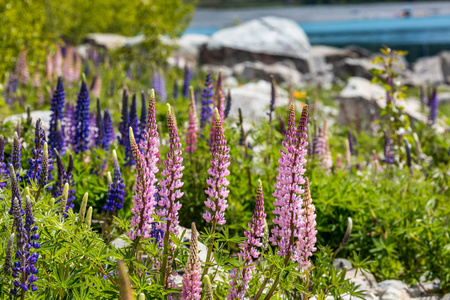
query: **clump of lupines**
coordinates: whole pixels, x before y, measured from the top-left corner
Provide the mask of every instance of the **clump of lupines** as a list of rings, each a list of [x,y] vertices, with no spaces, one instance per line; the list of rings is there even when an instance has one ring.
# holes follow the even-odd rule
[[[89,111],[90,101],[88,89],[85,81],[83,81],[81,87],[80,92],[78,96],[76,107],[76,114],[75,134],[74,149],[75,153],[82,153],[89,149],[90,122],[90,116]]]
[[[195,102],[192,87],[190,87],[190,95],[191,99],[189,107],[189,119],[187,131],[187,138],[186,145],[187,143],[186,151],[187,153],[191,153],[195,151],[196,150],[197,136],[197,119]]]
[[[192,223],[191,228],[192,230],[189,250],[190,250],[188,259],[183,276],[181,292],[181,300],[200,300],[202,291],[201,284],[202,286],[201,277],[201,266],[200,261],[198,257],[198,234],[196,228],[195,223]]]
[[[255,268],[253,260],[258,258],[260,254],[256,247],[262,247],[261,239],[264,235],[265,221],[266,214],[264,212],[264,205],[262,183],[259,179],[256,194],[256,203],[254,213],[252,220],[248,225],[250,229],[244,233],[246,238],[245,242],[240,245],[242,250],[238,253],[243,263],[243,270],[234,269],[231,278],[230,285],[231,285],[227,299],[231,300],[238,299],[244,299],[245,296],[248,290],[249,284],[252,278],[252,273]]]
[[[25,218],[25,225],[23,225],[21,208],[16,197],[13,201],[14,223],[14,227],[16,230],[17,250],[15,256],[16,260],[17,260],[12,268],[12,275],[15,279],[14,282],[14,287],[10,292],[15,295],[20,291],[23,299],[26,291],[36,291],[37,289],[34,283],[37,279],[35,275],[39,270],[34,266],[40,256],[35,252],[30,251],[32,248],[37,249],[41,246],[37,241],[40,237],[36,232],[38,228],[34,224],[34,218],[32,212],[32,207],[30,198],[26,195]]]
[[[438,110],[439,102],[437,95],[436,89],[433,89],[433,92],[430,99],[429,106],[430,110],[429,111],[429,115],[428,120],[429,124],[434,125],[436,122],[438,114]]]
[[[60,154],[64,155],[64,145],[61,141],[62,136],[60,132],[61,129],[58,130],[58,123],[62,122],[64,117],[65,93],[62,78],[58,77],[57,87],[52,97],[51,106],[51,112],[52,110],[51,116],[49,132],[48,138],[50,149],[56,148]]]
[[[166,221],[157,225],[158,228],[164,231],[164,256],[161,268],[161,278],[164,286],[166,286],[172,272],[171,267],[174,257],[170,255],[172,243],[169,238],[170,234],[176,235],[179,233],[178,226],[178,212],[182,205],[178,200],[185,194],[179,190],[185,184],[180,180],[183,175],[182,171],[184,170],[181,146],[173,116],[171,106],[167,103],[167,121],[170,137],[169,142],[170,146],[166,161],[164,163],[165,168],[161,174],[164,178],[160,182],[161,190],[158,192],[161,197],[158,203],[159,206],[158,215]]]
[[[306,269],[310,267],[311,263],[309,259],[316,250],[315,244],[317,240],[316,237],[317,233],[316,226],[316,220],[315,207],[312,202],[312,199],[310,193],[309,181],[307,177],[305,177],[304,191],[303,196],[303,210],[304,226],[302,234],[302,241],[300,241],[296,250],[299,252],[298,267],[301,269]]]
[[[7,184],[6,181],[1,181],[7,178],[8,171],[7,168],[6,164],[4,161],[4,152],[6,140],[5,140],[4,136],[0,135],[0,189],[4,188]]]
[[[141,112],[139,122],[139,141],[141,141],[144,135],[145,129],[146,131],[147,121],[147,109],[145,95],[143,91],[141,93]]]
[[[123,203],[125,195],[125,189],[124,180],[122,179],[122,175],[120,170],[116,152],[117,151],[113,150],[113,159],[114,177],[109,185],[108,184],[107,202],[105,206],[101,209],[111,212],[113,214],[118,210],[119,210],[123,207]]]
[[[184,70],[184,78],[182,90],[182,95],[185,99],[186,98],[189,96],[189,90],[191,79],[193,75],[191,70],[190,69],[186,63]]]
[[[302,230],[304,227],[304,222],[301,196],[304,192],[301,186],[306,183],[303,175],[305,171],[304,166],[306,162],[305,156],[307,152],[306,148],[307,144],[307,140],[306,128],[308,113],[308,106],[304,105],[299,125],[295,133],[288,137],[290,143],[282,142],[286,150],[281,151],[281,157],[279,160],[279,164],[277,180],[275,184],[276,191],[272,194],[277,199],[274,203],[275,208],[273,212],[275,215],[273,222],[275,226],[272,230],[272,235],[270,239],[273,245],[278,245],[278,255],[286,257],[287,260],[299,261],[301,258],[297,250],[302,246]]]
[[[213,153],[213,157],[211,160],[211,167],[208,171],[209,177],[207,181],[208,187],[205,191],[208,197],[207,201],[205,201],[205,205],[210,209],[203,214],[203,218],[208,222],[213,222],[213,228],[216,224],[223,225],[226,223],[224,213],[227,207],[227,199],[229,192],[226,187],[230,184],[226,178],[230,173],[228,169],[229,164],[229,149],[226,145],[226,141],[223,127],[222,120],[217,109],[215,109],[215,145]]]
[[[136,248],[140,238],[150,238],[151,229],[150,224],[154,221],[153,214],[155,210],[155,201],[153,196],[156,191],[154,184],[154,173],[149,170],[144,157],[139,150],[135,140],[132,128],[130,126],[129,131],[131,150],[134,157],[136,165],[136,172],[135,177],[136,181],[134,187],[135,195],[133,195],[133,207],[131,211],[133,215],[131,221],[131,231],[127,234],[130,239],[135,240]]]
[[[205,127],[212,115],[213,111],[211,107],[212,101],[212,97],[214,96],[212,76],[209,72],[206,77],[205,83],[205,87],[202,93],[202,102],[200,120],[200,126],[203,130]]]
[[[111,143],[115,141],[115,135],[113,126],[111,116],[108,110],[106,109],[105,108],[103,115],[103,131],[104,129],[103,136],[103,141],[102,148],[109,151],[109,147]]]

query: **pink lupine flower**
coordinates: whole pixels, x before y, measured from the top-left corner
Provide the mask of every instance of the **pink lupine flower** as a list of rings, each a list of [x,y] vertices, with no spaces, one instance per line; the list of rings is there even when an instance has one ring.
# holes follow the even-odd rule
[[[178,211],[182,206],[179,201],[175,201],[182,197],[184,193],[179,190],[184,184],[180,179],[183,177],[182,171],[184,170],[181,146],[178,135],[176,126],[175,126],[171,108],[169,104],[167,104],[168,109],[167,116],[167,121],[169,129],[170,139],[170,149],[167,155],[167,159],[164,163],[165,168],[162,173],[163,178],[160,182],[161,189],[159,193],[161,199],[158,204],[160,208],[157,214],[167,221],[157,225],[158,229],[162,229],[166,236],[169,231],[169,233],[178,234]]]
[[[295,119],[295,112],[296,112],[294,103],[291,103],[289,106],[289,112],[288,117],[287,128],[285,136],[286,143],[288,143],[288,145],[291,145],[291,138],[294,137],[295,137],[296,128]]]
[[[74,82],[74,77],[73,58],[74,50],[72,46],[68,46],[66,49],[66,54],[64,59],[63,70],[63,76],[67,84],[70,86],[71,83]]]
[[[94,77],[94,80],[91,87],[91,93],[97,98],[99,98],[101,93],[102,86],[102,82],[101,75],[99,74]]]
[[[380,165],[378,156],[376,150],[372,150],[373,155],[372,164],[373,172],[376,173],[380,172],[382,169],[381,165]]]
[[[74,72],[73,77],[74,75],[74,80],[75,82],[78,81],[81,75],[82,65],[82,60],[80,56],[81,55],[75,54],[75,63]]]
[[[190,244],[190,250],[188,260],[186,264],[185,271],[182,282],[181,295],[181,300],[200,300],[202,291],[201,284],[202,286],[201,277],[201,266],[200,261],[198,257],[198,234],[196,228],[195,223],[192,223],[192,230]]]
[[[323,152],[319,158],[320,158],[320,162],[319,164],[321,167],[329,172],[331,170],[333,163],[329,146],[328,131],[327,122],[325,119],[322,131],[322,135],[321,137],[323,141]]]
[[[274,203],[275,209],[273,212],[276,216],[273,222],[275,226],[272,230],[272,236],[270,239],[273,245],[278,245],[278,256],[285,256],[287,260],[291,259],[295,262],[301,259],[295,248],[302,246],[296,243],[303,243],[303,231],[305,224],[303,216],[302,201],[302,195],[304,192],[302,186],[305,182],[303,175],[305,171],[304,166],[306,162],[305,156],[307,152],[306,148],[307,144],[307,137],[306,128],[308,113],[308,107],[306,104],[303,108],[300,122],[295,135],[291,137],[291,145],[283,141],[283,145],[286,149],[280,155],[277,180],[275,184],[276,191],[272,195],[278,199]]]
[[[156,204],[154,196],[157,190],[153,184],[154,180],[154,173],[150,172],[147,167],[143,156],[139,150],[134,137],[132,128],[130,126],[129,133],[131,150],[135,160],[137,174],[136,172],[135,177],[136,180],[134,188],[135,193],[133,196],[133,207],[131,211],[133,214],[131,221],[131,231],[127,234],[129,238],[133,240],[142,238],[150,238],[151,230],[150,224],[154,221],[153,216]]]
[[[196,148],[197,138],[197,130],[198,132],[197,123],[197,117],[196,112],[195,101],[192,87],[190,87],[191,100],[189,108],[189,120],[187,132],[187,139],[186,143],[187,143],[186,151],[187,153],[191,153],[195,151],[197,147]]]
[[[159,158],[159,141],[157,129],[156,116],[156,106],[155,93],[153,89],[151,91],[147,114],[147,122],[145,130],[141,137],[141,140],[139,145],[144,159],[149,172],[156,174],[159,172],[157,165]],[[151,184],[156,186],[156,177]]]
[[[299,256],[298,263],[299,263],[298,267],[301,269],[306,269],[310,267],[311,263],[309,259],[316,250],[315,244],[317,240],[316,237],[317,233],[316,226],[316,220],[315,207],[312,203],[312,199],[310,193],[309,181],[307,177],[305,177],[304,191],[303,198],[303,213],[304,223],[305,223],[302,236],[302,240],[297,241],[296,247],[296,251]]]
[[[17,63],[16,70],[19,75],[20,83],[24,85],[28,83],[30,77],[29,70],[27,62],[27,50],[24,50],[19,53],[19,55],[17,59]]]
[[[260,254],[256,247],[262,247],[261,238],[264,236],[265,220],[263,193],[261,180],[259,180],[256,195],[256,203],[252,222],[248,223],[250,230],[244,233],[247,239],[241,246],[241,250],[239,255],[245,267],[241,270],[234,268],[231,278],[229,294],[227,296],[227,300],[243,299],[248,291],[249,283],[252,278],[252,273],[255,268],[253,260],[258,258]]]
[[[53,80],[55,76],[54,75],[55,71],[53,59],[50,53],[48,53],[46,57],[46,75],[48,80]]]
[[[226,189],[230,182],[226,178],[230,173],[227,168],[230,164],[229,161],[229,149],[226,145],[226,141],[221,118],[216,107],[215,112],[215,144],[213,153],[213,157],[211,160],[211,168],[207,171],[210,176],[207,180],[208,187],[205,193],[209,196],[205,204],[211,211],[207,210],[203,215],[203,218],[208,222],[213,222],[213,228],[215,224],[224,225],[226,222],[224,215],[225,210],[228,206],[226,198],[227,198],[230,191]]]

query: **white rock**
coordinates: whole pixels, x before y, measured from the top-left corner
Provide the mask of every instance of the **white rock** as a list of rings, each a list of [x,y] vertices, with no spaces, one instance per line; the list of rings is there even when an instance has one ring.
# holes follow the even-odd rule
[[[207,48],[212,50],[225,47],[235,49],[242,50],[250,52],[292,57],[297,58],[306,58],[309,54],[310,45],[307,37],[304,31],[299,27],[297,23],[291,20],[278,17],[264,17],[259,19],[255,19],[230,28],[223,29],[213,34],[207,44]]]
[[[190,64],[197,65],[200,51],[200,48],[208,42],[209,36],[198,34],[186,34],[176,41],[179,48],[173,53],[176,55],[180,55],[186,60],[190,62]]]
[[[31,114],[32,124],[35,124],[36,120],[40,118],[42,122],[42,126],[45,131],[49,130],[50,121],[51,117],[51,111],[31,111]],[[3,122],[10,122],[17,123],[18,119],[26,120],[27,116],[27,112],[24,113],[10,116],[5,118]]]
[[[382,294],[380,297],[380,300],[402,300],[411,299],[405,289],[398,289],[394,287],[388,287]]]
[[[414,85],[434,84],[445,83],[444,74],[442,68],[442,62],[441,57],[437,56],[433,56],[431,57],[426,57],[420,58],[414,63],[413,68],[413,73],[410,79],[410,83]]]
[[[338,269],[342,269],[346,268],[348,270],[352,268],[352,266],[351,262],[346,259],[342,258],[336,258],[333,262],[334,267]]]
[[[408,287],[405,283],[399,280],[386,280],[372,286],[372,289],[378,292],[383,292],[387,290],[389,288],[401,289],[405,289],[405,291]]]
[[[373,274],[369,272],[366,272],[359,270],[356,273],[356,269],[351,269],[346,272],[345,278],[349,279],[357,285],[359,285],[359,289],[367,291],[371,289],[375,284],[376,286],[376,280]]]

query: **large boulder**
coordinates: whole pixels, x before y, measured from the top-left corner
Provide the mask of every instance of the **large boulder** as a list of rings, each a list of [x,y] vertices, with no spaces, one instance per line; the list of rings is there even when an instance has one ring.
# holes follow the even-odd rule
[[[269,81],[271,80],[271,74],[278,83],[283,82],[293,84],[297,86],[300,85],[302,78],[302,74],[295,69],[295,67],[289,66],[289,63],[284,64],[282,63],[277,63],[270,65],[266,65],[260,62],[244,62],[234,66],[233,70],[235,76],[248,81],[258,79]]]
[[[316,57],[322,57],[324,58],[326,63],[334,65],[342,60],[346,58],[356,58],[360,57],[356,53],[349,49],[332,47],[328,46],[320,45],[316,45],[318,46],[312,46],[310,50],[311,56]]]
[[[183,57],[191,65],[195,65],[198,63],[200,50],[201,47],[206,44],[209,39],[209,37],[205,35],[197,34],[186,34],[176,41],[178,48],[175,52],[174,50],[174,55]]]
[[[410,85],[417,85],[432,84],[432,85],[444,83],[445,82],[443,70],[443,66],[442,61],[440,56],[434,56],[430,57],[426,57],[420,58],[414,63],[413,68],[413,73],[410,78]]]
[[[335,63],[334,68],[334,72],[336,76],[342,79],[345,79],[349,77],[361,77],[367,79],[371,79],[373,76],[370,71],[375,66],[370,62],[373,60],[366,58],[353,58],[349,57]]]
[[[450,84],[450,51],[444,51],[440,53],[440,54],[442,66],[442,71],[444,78],[445,82],[448,84]]]
[[[266,64],[271,64],[288,59],[292,60],[298,70],[303,73],[307,73],[309,70],[308,64],[310,45],[307,37],[304,31],[299,27],[297,23],[291,20],[278,17],[262,17],[264,18],[255,19],[233,27],[223,29],[213,34],[201,51],[200,56],[200,62],[203,64],[223,64],[227,66],[233,66],[236,64],[247,61],[260,61]]]

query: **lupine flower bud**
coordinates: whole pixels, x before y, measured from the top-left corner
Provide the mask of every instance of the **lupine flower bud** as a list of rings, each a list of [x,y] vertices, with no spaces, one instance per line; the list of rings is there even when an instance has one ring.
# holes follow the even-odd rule
[[[231,96],[231,92],[229,88],[228,90],[226,100],[226,105],[224,113],[224,118],[227,118],[230,112],[231,108],[232,100]]]
[[[31,193],[29,188],[28,185],[25,189],[25,195],[31,198]]]
[[[119,277],[118,275],[119,287],[119,299],[122,300],[132,300],[132,293],[131,282],[126,269],[125,270],[125,265],[123,261],[118,261],[118,269]]]
[[[87,212],[86,217],[85,223],[88,229],[89,228],[91,227],[91,222],[93,210],[92,206],[90,206]]]
[[[345,234],[341,243],[341,247],[345,247],[348,243],[352,232],[352,227],[353,223],[351,217],[348,217],[348,223],[347,228]]]
[[[79,227],[83,222],[85,217],[87,204],[88,200],[88,193],[85,193],[85,195],[83,197],[78,216],[78,220],[77,221]]]
[[[223,88],[223,80],[222,71],[220,68],[218,78],[216,84],[215,99],[214,106],[217,107],[220,116],[222,120],[224,119],[225,103],[225,94]]]
[[[138,298],[138,300],[145,300],[145,295],[142,293],[141,293]]]
[[[42,161],[41,168],[41,172],[39,178],[39,184],[42,188],[43,187],[47,184],[48,174],[48,158],[49,156],[47,143],[44,143]]]
[[[16,173],[18,174],[19,170],[21,166],[21,144],[19,138],[19,136],[17,132],[15,132],[14,135],[13,146],[13,150],[11,158],[11,163],[13,166]]]
[[[113,182],[112,181],[111,173],[109,172],[107,172],[107,179],[108,185],[112,185]]]
[[[195,223],[192,223],[191,227],[192,231],[190,245],[190,250],[188,260],[185,268],[185,272],[183,276],[183,283],[181,291],[181,300],[197,300],[201,299],[202,284],[201,279],[201,265],[198,256],[198,234],[196,228]]]
[[[11,273],[12,259],[13,246],[15,234],[13,232],[9,237],[5,251],[5,262],[3,268],[4,266],[4,273],[5,275],[9,275]]]
[[[69,188],[69,184],[67,182],[64,186],[61,198],[59,210],[59,211],[62,216],[65,212],[66,204],[67,204]]]
[[[208,275],[204,275],[203,282],[204,280],[204,300],[214,300],[212,286],[210,279]]]
[[[20,209],[22,209],[21,195],[20,194],[19,185],[17,181],[16,174],[14,168],[12,164],[10,164],[9,167],[10,182],[12,198],[11,203],[12,205],[13,200],[16,199],[18,200]],[[13,214],[13,208],[11,205],[11,209],[7,212],[9,212],[9,214]]]

